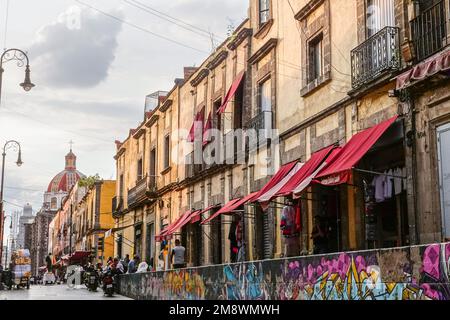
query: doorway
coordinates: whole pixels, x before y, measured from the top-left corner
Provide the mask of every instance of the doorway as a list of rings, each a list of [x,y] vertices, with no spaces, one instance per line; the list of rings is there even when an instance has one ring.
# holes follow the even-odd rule
[[[445,125],[444,125],[437,128],[437,141],[439,176],[439,184],[441,203],[442,227],[442,234],[444,239],[450,239],[450,123]]]

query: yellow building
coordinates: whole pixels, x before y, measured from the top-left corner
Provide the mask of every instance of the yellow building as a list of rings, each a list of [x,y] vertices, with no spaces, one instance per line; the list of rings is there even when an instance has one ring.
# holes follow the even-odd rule
[[[96,262],[106,262],[107,259],[114,256],[114,239],[112,235],[105,237],[105,233],[114,228],[114,220],[112,216],[111,206],[112,200],[115,194],[116,182],[112,180],[99,180],[94,182],[91,186],[87,187],[87,192],[81,200],[76,206],[72,220],[73,222],[73,234],[76,239],[75,244],[75,251],[91,251],[96,258]]]

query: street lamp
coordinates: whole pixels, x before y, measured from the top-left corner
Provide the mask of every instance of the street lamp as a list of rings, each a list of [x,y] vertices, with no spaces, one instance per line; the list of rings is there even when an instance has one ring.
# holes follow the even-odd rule
[[[26,53],[19,49],[13,48],[5,50],[1,56],[0,61],[0,102],[1,100],[2,76],[4,71],[3,67],[3,63],[10,61],[17,61],[17,67],[24,67],[26,60],[25,77],[24,82],[19,85],[27,92],[31,90],[35,85],[31,82],[30,78],[30,74],[29,59]]]
[[[2,159],[1,183],[0,194],[0,216],[3,216],[3,197],[4,181],[5,159],[6,155],[6,151],[11,148],[15,149],[13,150],[18,150],[18,157],[16,163],[16,164],[19,168],[23,163],[21,157],[21,148],[20,143],[14,140],[10,140],[5,143],[5,144],[3,148]],[[1,236],[0,256],[2,255],[3,251],[3,232]],[[3,230],[3,221],[0,220],[2,222],[2,226],[0,230]]]
[[[11,218],[10,229],[10,235],[11,235],[13,224],[13,220],[11,215],[8,215],[4,216],[1,222],[2,222],[2,228],[0,228],[1,235],[0,236],[1,242],[0,240],[1,248],[0,263],[1,265],[1,259],[3,259],[3,251],[2,253],[3,247],[4,229],[5,221],[7,217]],[[8,252],[8,242],[7,240],[6,250],[5,265],[4,267],[7,268]]]

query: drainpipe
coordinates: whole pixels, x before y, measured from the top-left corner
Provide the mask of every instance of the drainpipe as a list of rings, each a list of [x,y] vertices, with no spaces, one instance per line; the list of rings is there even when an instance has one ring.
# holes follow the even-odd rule
[[[414,100],[409,91],[404,90],[400,97],[400,101],[407,104],[409,109],[407,113],[411,120],[407,119],[407,126],[411,128],[406,133],[406,139],[407,147],[411,149],[411,168],[412,184],[411,182],[412,190],[412,200],[413,210],[412,214],[408,214],[410,245],[416,245],[420,243],[419,233],[417,228],[418,218],[417,188],[417,142],[416,135],[417,137],[416,126],[416,112]],[[410,202],[408,200],[408,205]],[[413,221],[410,219],[413,218]]]

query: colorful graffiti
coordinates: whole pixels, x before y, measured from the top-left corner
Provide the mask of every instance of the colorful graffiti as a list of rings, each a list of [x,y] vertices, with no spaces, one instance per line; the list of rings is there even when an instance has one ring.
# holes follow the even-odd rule
[[[173,271],[128,275],[121,276],[119,286],[122,294],[138,299],[163,299],[168,300],[181,299],[185,300],[192,299],[261,300],[271,299],[286,300],[450,300],[450,243],[419,246],[313,256],[225,265],[212,266]]]

